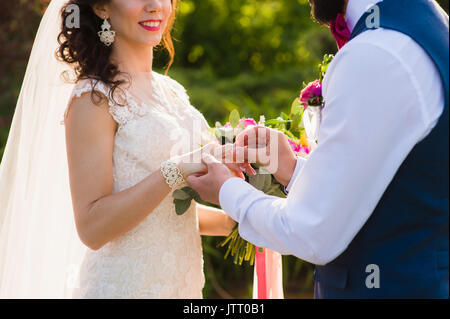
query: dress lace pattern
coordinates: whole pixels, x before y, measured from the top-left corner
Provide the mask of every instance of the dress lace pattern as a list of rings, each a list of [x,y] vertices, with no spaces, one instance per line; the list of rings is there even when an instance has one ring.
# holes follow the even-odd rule
[[[202,248],[198,225],[198,219],[194,203],[182,217],[176,214],[171,192],[147,218],[132,230],[96,251],[88,249],[80,269],[79,278],[79,288],[75,289],[74,298],[202,298],[202,290],[204,283]],[[191,105],[185,90],[179,83],[168,77],[153,72],[152,86],[154,92],[141,103],[127,91],[117,97],[124,106],[120,106],[109,99],[109,113],[119,125],[114,140],[113,163],[114,193],[120,192],[137,184],[153,172],[160,169],[160,163],[175,155],[180,155],[200,147],[191,141],[193,136],[200,136],[201,145],[210,142],[213,138],[208,132],[208,124],[202,114]],[[81,97],[85,93],[91,92],[94,86],[91,80],[82,80],[75,87],[71,98]],[[97,82],[94,89],[108,97],[108,87],[102,82]]]

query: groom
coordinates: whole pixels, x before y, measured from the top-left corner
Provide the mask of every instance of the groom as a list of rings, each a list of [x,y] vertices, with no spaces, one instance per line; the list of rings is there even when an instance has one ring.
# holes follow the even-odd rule
[[[340,49],[328,70],[323,83],[324,105],[317,147],[307,160],[295,157],[283,134],[277,134],[279,149],[271,149],[269,157],[278,161],[278,169],[274,176],[289,192],[287,199],[265,195],[231,173],[227,167],[210,157],[204,157],[209,172],[202,176],[192,176],[186,181],[207,201],[219,204],[238,223],[241,236],[258,246],[270,248],[284,254],[291,254],[317,265],[314,276],[316,298],[449,298],[449,116],[449,18],[434,0],[386,0],[377,3],[373,0],[310,0],[314,18],[319,22],[330,26]],[[259,137],[248,142],[250,149],[269,145],[263,128],[259,128]],[[242,133],[250,135],[254,129]]]

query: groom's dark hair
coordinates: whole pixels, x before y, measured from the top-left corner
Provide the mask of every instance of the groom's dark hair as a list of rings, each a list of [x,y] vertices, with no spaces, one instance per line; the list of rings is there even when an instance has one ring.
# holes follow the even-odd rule
[[[315,20],[320,23],[325,25],[329,25],[329,22],[336,19],[338,13],[345,14],[347,4],[348,0],[308,0],[312,6],[312,15]]]

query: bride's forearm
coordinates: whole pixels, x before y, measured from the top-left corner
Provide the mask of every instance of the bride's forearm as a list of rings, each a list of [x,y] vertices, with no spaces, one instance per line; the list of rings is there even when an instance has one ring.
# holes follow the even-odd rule
[[[153,173],[136,185],[120,192],[103,197],[98,200],[91,205],[87,213],[79,222],[78,228],[80,237],[86,245],[95,250],[100,248],[110,241],[131,230],[144,220],[161,202],[171,191],[165,180],[160,170]]]
[[[206,236],[228,236],[236,224],[236,222],[229,217],[226,213],[219,209],[214,208],[199,204],[197,204],[197,211],[199,223],[200,234]]]
[[[170,192],[170,189],[165,180],[160,170],[157,170],[142,181],[134,186],[121,192],[109,195],[101,198],[92,204],[83,218],[79,218],[77,227],[81,239],[86,245],[92,249],[99,249],[109,242],[131,230],[144,220],[161,202]],[[186,161],[179,163],[177,158],[172,160],[180,169],[185,179],[192,174],[198,173],[205,170],[205,164]],[[184,159],[190,157],[186,155],[179,158]]]

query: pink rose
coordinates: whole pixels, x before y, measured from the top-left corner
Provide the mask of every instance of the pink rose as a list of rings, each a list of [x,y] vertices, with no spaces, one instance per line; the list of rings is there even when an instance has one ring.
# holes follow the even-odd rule
[[[256,121],[253,119],[250,118],[246,119],[244,118],[240,120],[238,124],[238,128],[243,122],[244,124],[244,129],[251,125],[256,126],[258,125]],[[226,128],[232,127],[231,126],[230,122],[227,123],[223,126]]]
[[[293,141],[290,139],[288,139],[289,142],[292,149],[295,153],[298,153],[300,151],[301,147],[301,146],[297,144]]]
[[[290,145],[293,151],[299,156],[305,157],[310,154],[310,150],[309,148],[305,146],[301,146],[301,144],[297,144],[293,141],[290,139],[288,139]]]
[[[315,80],[307,85],[301,92],[299,100],[305,107],[305,109],[309,106],[317,106],[321,105],[322,101],[322,84],[319,80]],[[311,99],[314,99],[311,103],[310,102]]]
[[[311,150],[307,147],[303,146],[301,146],[299,150],[299,155],[304,156],[309,155],[310,151]]]
[[[258,124],[254,119],[248,118],[250,119],[241,119],[240,123],[239,121],[239,126],[243,120],[244,122],[244,128],[247,128],[249,126],[257,126]]]

